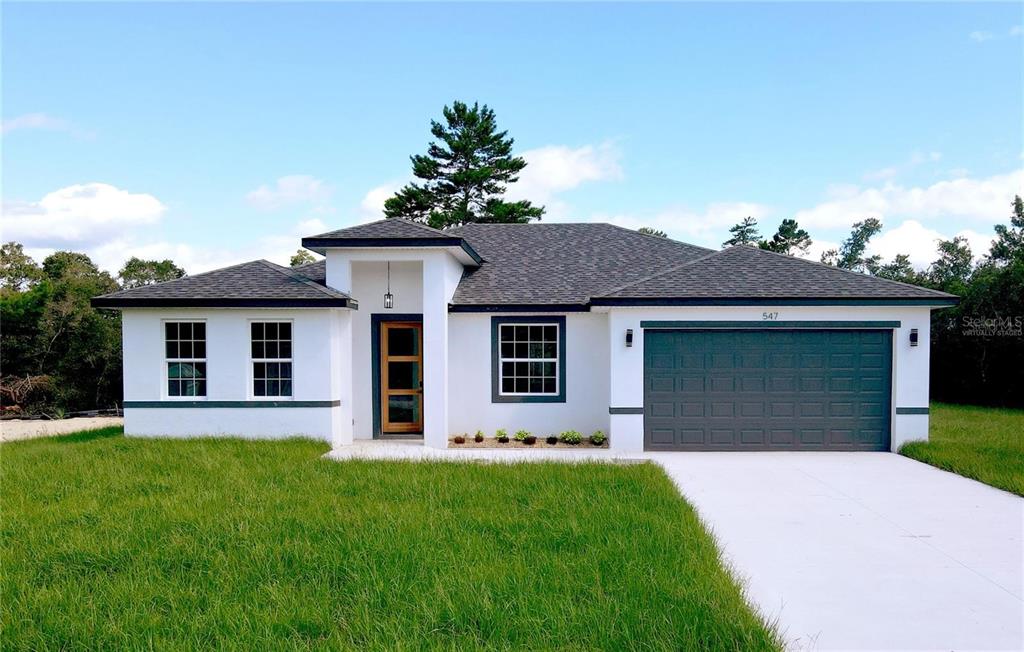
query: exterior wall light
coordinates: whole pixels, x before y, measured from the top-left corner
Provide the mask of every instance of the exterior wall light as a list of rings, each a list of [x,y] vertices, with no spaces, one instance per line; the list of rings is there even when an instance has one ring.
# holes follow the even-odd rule
[[[625,342],[626,347],[633,347],[633,329],[626,329]]]
[[[911,347],[915,347],[919,345],[919,340],[918,329],[912,328],[909,335],[910,345]]]
[[[390,289],[390,260],[387,263],[387,287],[386,292],[384,295],[384,309],[393,309],[394,305],[394,297]]]

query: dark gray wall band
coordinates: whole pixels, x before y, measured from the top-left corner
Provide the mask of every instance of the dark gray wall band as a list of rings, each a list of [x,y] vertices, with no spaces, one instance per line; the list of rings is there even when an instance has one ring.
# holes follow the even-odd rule
[[[176,400],[167,400],[165,401],[124,401],[123,408],[322,408],[337,407],[341,405],[341,400],[303,401],[200,401]]]
[[[609,414],[614,415],[644,415],[644,407],[609,407]]]
[[[898,328],[902,325],[900,321],[775,321],[768,320],[764,321],[640,321],[641,328],[685,329],[689,328],[698,329],[771,329],[775,328],[796,329],[883,329]]]
[[[927,407],[896,407],[894,412],[898,415],[928,415],[931,410]]]

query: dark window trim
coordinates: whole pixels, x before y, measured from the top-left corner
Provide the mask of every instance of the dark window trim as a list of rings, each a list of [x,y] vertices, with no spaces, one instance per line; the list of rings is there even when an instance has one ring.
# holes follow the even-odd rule
[[[642,329],[753,329],[757,330],[770,329],[890,329],[900,328],[901,321],[748,321],[664,321],[653,320],[639,322]]]
[[[929,407],[895,407],[895,414],[900,415],[927,415],[931,412]]]
[[[122,406],[127,409],[150,408],[312,408],[337,407],[341,405],[341,400],[254,400],[232,401],[200,401],[178,400],[168,400],[166,401],[125,401]]]
[[[491,373],[492,403],[566,403],[566,348],[567,342],[566,319],[564,315],[554,316],[549,315],[535,316],[491,316],[491,323]],[[500,378],[499,329],[502,324],[518,324],[555,324],[559,326],[558,357],[558,366],[559,386],[557,395],[531,396],[509,396],[501,395],[499,389]]]
[[[422,313],[372,313],[371,318],[371,361],[372,395],[372,439],[382,438],[381,391],[380,384],[381,380],[380,359],[381,345],[380,338],[381,324],[387,322],[418,322],[422,325],[423,317]],[[421,405],[421,410],[425,409],[425,405]],[[426,415],[424,411],[424,423]],[[424,354],[424,365],[426,360]]]

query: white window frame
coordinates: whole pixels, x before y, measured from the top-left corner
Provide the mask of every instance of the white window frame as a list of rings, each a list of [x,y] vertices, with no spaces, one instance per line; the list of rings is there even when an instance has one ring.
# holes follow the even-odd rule
[[[162,319],[160,323],[160,337],[163,360],[161,374],[162,389],[161,394],[165,400],[178,401],[206,401],[209,394],[209,388],[210,371],[208,358],[209,354],[209,329],[206,319],[183,317]],[[204,324],[204,336],[203,340],[206,356],[202,357],[176,358],[167,357],[167,324],[180,324],[186,323],[195,324]],[[169,368],[172,363],[204,363],[205,375],[203,379],[205,386],[205,392],[202,396],[172,395],[169,390],[169,384],[171,380],[169,373]],[[196,341],[193,337],[192,342]]]
[[[554,322],[504,322],[498,324],[498,371],[498,396],[521,397],[556,397],[560,395],[561,377],[560,351],[562,344],[561,324]],[[556,348],[554,358],[531,358],[505,357],[501,355],[502,335],[502,329],[517,327],[554,327],[556,331],[555,344]],[[516,362],[535,363],[553,362],[555,366],[554,387],[554,392],[507,392],[503,391],[504,379],[503,370],[505,362],[518,363]]]
[[[248,372],[247,376],[248,388],[247,393],[251,400],[262,401],[283,401],[294,400],[296,392],[296,370],[294,357],[295,328],[293,319],[277,319],[251,318],[247,322]],[[291,356],[287,358],[253,358],[252,353],[252,325],[257,324],[289,324],[291,335],[289,341],[291,348]],[[255,390],[255,363],[289,363],[291,367],[291,375],[289,379],[291,383],[291,395],[256,395]],[[276,341],[281,342],[280,338]]]

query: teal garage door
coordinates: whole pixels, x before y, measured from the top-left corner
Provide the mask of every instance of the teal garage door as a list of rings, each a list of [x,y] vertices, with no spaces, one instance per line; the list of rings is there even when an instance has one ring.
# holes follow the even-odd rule
[[[890,449],[892,338],[891,330],[644,330],[644,425],[645,449],[654,451],[685,450],[822,450],[873,451]]]

